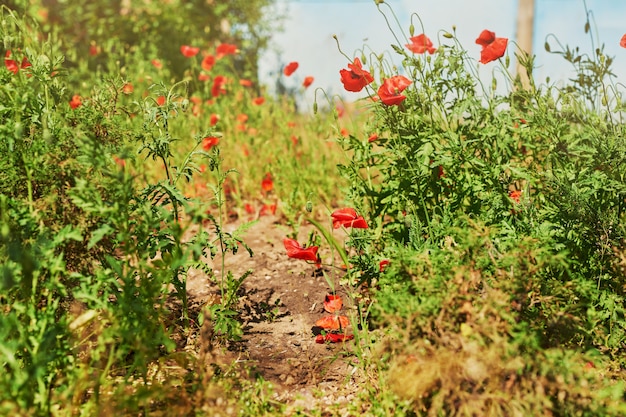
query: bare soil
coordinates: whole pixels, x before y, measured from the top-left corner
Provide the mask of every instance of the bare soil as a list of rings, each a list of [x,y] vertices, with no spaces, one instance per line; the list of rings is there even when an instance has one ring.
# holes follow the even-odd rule
[[[300,411],[314,411],[323,415],[342,415],[348,403],[354,399],[359,385],[359,375],[355,356],[350,353],[354,341],[336,344],[319,344],[315,342],[315,322],[326,314],[323,308],[324,297],[331,292],[328,282],[316,267],[304,261],[287,258],[282,239],[291,232],[276,216],[263,216],[246,233],[244,240],[254,252],[252,258],[243,248],[235,255],[228,255],[225,262],[225,271],[231,271],[236,279],[250,269],[254,272],[245,279],[242,287],[239,307],[244,329],[242,340],[229,346],[230,352],[235,351],[239,362],[243,361],[259,376],[273,385],[274,391],[273,399],[287,405],[288,415]],[[206,275],[197,272],[189,274],[187,286],[191,302],[196,305],[210,302],[210,298],[215,296],[216,286]],[[343,315],[351,309],[348,298],[337,285],[336,291],[344,300]],[[311,229],[304,226],[300,231],[300,241],[305,240]],[[219,275],[219,263],[215,260],[214,274]],[[234,228],[235,224],[226,226],[227,231]],[[332,271],[327,270],[327,275],[332,276]]]

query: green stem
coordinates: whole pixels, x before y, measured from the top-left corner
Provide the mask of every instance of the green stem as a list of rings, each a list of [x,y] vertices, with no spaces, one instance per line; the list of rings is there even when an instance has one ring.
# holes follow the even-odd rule
[[[319,222],[310,218],[306,218],[306,220],[316,227],[326,240],[331,247],[335,249],[341,258],[344,264],[348,269],[349,261],[347,254],[345,250],[339,242],[330,234],[326,228],[322,226]]]

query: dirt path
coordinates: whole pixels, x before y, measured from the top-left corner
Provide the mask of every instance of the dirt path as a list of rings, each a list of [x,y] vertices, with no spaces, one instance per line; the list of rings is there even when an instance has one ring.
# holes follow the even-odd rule
[[[341,416],[341,409],[354,398],[358,385],[354,355],[346,354],[352,347],[352,343],[331,345],[317,344],[312,330],[316,321],[325,315],[323,301],[330,288],[324,277],[315,273],[315,266],[287,257],[282,241],[291,229],[279,223],[278,217],[264,215],[246,234],[244,240],[255,252],[252,258],[244,249],[226,259],[226,268],[237,278],[250,268],[254,272],[244,281],[240,303],[245,332],[242,341],[235,346],[244,360],[267,381],[271,382],[275,389],[274,399],[288,405],[288,411],[323,411]],[[203,303],[215,288],[210,286],[207,277],[200,274],[189,274],[188,289],[192,301]],[[303,241],[310,229],[302,228],[299,238]],[[337,293],[347,300],[341,289],[337,287]]]

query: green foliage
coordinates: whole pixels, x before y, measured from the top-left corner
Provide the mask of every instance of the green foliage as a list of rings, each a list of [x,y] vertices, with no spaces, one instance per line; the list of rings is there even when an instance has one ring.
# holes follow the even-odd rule
[[[0,162],[4,165],[0,195],[1,326],[0,361],[5,371],[0,378],[0,411],[8,415],[38,415],[63,414],[62,403],[71,415],[73,406],[86,410],[144,410],[161,393],[151,387],[155,377],[154,367],[166,358],[180,358],[178,341],[192,331],[186,283],[187,273],[193,268],[213,277],[212,263],[218,252],[223,261],[225,254],[246,246],[241,237],[244,227],[226,234],[222,228],[226,207],[223,188],[232,170],[221,170],[222,160],[216,148],[208,154],[201,146],[206,131],[195,135],[180,146],[181,138],[173,135],[186,131],[184,115],[189,109],[185,84],[153,87],[167,98],[162,107],[151,94],[141,101],[130,101],[124,88],[127,83],[116,74],[100,79],[91,76],[91,93],[71,107],[67,91],[76,91],[71,73],[62,67],[64,60],[51,41],[39,42],[31,28],[11,10],[2,8],[2,38],[16,63],[31,62],[31,66],[23,65],[14,73],[7,65],[0,70],[0,76],[6,87],[2,89]],[[223,294],[212,324],[223,339],[233,340],[242,334],[237,309],[237,291],[249,273],[237,278],[222,268],[222,277],[215,277]],[[200,173],[200,163],[208,163],[213,186],[213,198],[201,199],[186,196],[184,186]],[[107,401],[131,388],[138,396]],[[156,163],[164,168],[155,175],[149,164]]]
[[[362,212],[369,211],[370,237],[351,242],[354,253],[350,261],[373,289],[375,301],[369,311],[370,325],[396,328],[395,337],[383,349],[392,356],[389,383],[396,393],[410,401],[417,415],[539,415],[549,411],[554,415],[621,415],[624,411],[618,400],[625,395],[621,377],[601,378],[595,367],[608,374],[622,366],[626,326],[624,311],[624,215],[626,162],[623,151],[626,131],[621,120],[621,99],[610,70],[611,59],[598,50],[590,57],[568,49],[563,54],[581,75],[564,88],[536,85],[532,78],[528,89],[508,72],[508,57],[491,64],[500,67],[486,88],[473,60],[452,34],[447,34],[434,55],[412,54],[400,46],[393,47],[411,84],[403,93],[407,98],[398,105],[370,104],[372,115],[365,134],[376,133],[378,137],[373,143],[355,135],[339,141],[353,158],[339,170],[350,181],[349,196]],[[384,79],[390,77],[383,54],[374,58],[368,70]],[[522,54],[518,57],[532,75],[532,60]],[[391,261],[383,273],[376,267],[383,258]],[[374,96],[378,87],[375,82],[370,94]]]

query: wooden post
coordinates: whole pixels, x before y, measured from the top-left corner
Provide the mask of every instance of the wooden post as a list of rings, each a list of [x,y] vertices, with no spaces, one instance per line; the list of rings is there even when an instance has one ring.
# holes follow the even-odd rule
[[[518,0],[517,25],[517,43],[520,49],[532,56],[533,33],[534,21],[534,0]],[[529,81],[529,77],[524,68],[517,62],[517,74],[519,74],[522,84],[525,89],[528,89],[530,85]]]

